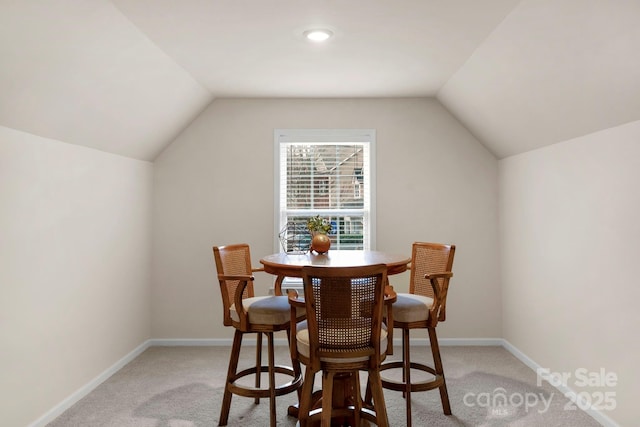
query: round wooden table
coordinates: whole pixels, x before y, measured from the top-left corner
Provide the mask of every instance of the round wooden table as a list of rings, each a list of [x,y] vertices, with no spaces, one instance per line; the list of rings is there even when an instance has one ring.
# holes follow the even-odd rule
[[[276,294],[280,296],[282,282],[285,277],[302,277],[302,270],[304,266],[343,267],[356,267],[383,264],[387,265],[387,275],[399,274],[407,270],[411,258],[404,255],[394,254],[379,251],[357,250],[330,250],[324,254],[317,254],[309,251],[303,254],[278,253],[266,256],[259,261],[264,267],[264,271],[277,276],[275,287]],[[342,381],[342,386],[334,385],[333,400],[335,407],[343,407],[354,404],[355,382],[350,374],[346,374],[338,381]],[[393,341],[393,322],[391,306],[388,306],[387,314],[388,330],[388,339]],[[298,417],[298,406],[293,404],[288,411],[289,415]],[[389,304],[395,301],[395,292],[392,298],[388,299]],[[315,408],[321,407],[321,402],[316,402]]]
[[[281,282],[286,277],[302,277],[302,266],[348,267],[359,267],[380,264],[387,264],[387,275],[397,274],[406,271],[411,259],[405,255],[393,254],[379,251],[359,250],[330,250],[324,254],[317,254],[309,251],[303,254],[278,253],[266,256],[260,260],[265,272],[278,276],[275,286],[277,292],[281,292]]]

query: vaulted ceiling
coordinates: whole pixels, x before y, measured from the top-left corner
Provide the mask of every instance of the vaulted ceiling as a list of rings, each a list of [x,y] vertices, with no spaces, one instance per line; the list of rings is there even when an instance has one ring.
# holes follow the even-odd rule
[[[0,125],[37,135],[144,160],[152,160],[216,97],[437,97],[488,149],[501,158],[640,119],[640,2],[636,0],[319,0],[315,1],[285,0],[0,0]],[[323,45],[306,42],[301,33],[316,26],[332,30],[335,36]]]

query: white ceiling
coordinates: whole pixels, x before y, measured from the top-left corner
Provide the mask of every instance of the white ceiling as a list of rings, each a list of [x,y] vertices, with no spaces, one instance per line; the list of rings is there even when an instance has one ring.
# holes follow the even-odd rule
[[[411,97],[436,96],[463,124],[500,158],[640,119],[640,2],[636,0],[315,0],[58,0],[0,0],[0,125],[37,135],[150,161],[216,97]],[[322,46],[303,40],[302,31],[315,27],[330,28],[336,36]]]

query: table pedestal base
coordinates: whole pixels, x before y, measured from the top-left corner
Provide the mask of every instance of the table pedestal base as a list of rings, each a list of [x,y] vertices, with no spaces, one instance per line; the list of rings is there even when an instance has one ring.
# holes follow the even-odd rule
[[[342,427],[359,427],[371,425],[366,420],[375,421],[375,412],[370,409],[367,404],[363,402],[364,407],[361,416],[361,426],[355,426],[354,416],[355,406],[355,400],[356,393],[361,393],[356,388],[355,376],[359,373],[348,373],[336,374],[334,378],[333,393],[332,397],[333,409],[337,412],[350,412],[350,415],[342,416],[342,415],[332,418],[331,425]],[[310,413],[310,417],[317,415],[316,419],[309,421],[308,425],[314,427],[321,426],[319,415],[322,409],[322,391],[318,390],[313,393],[312,400],[312,409]],[[298,418],[299,410],[298,405],[293,405],[288,407],[288,415]]]

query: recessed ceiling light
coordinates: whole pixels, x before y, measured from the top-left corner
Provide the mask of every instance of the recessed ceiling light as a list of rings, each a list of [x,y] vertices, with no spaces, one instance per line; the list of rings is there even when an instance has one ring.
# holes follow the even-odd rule
[[[333,33],[332,31],[325,29],[314,29],[312,30],[308,30],[304,32],[304,36],[308,39],[315,42],[321,42],[325,41],[331,37],[332,37]]]

